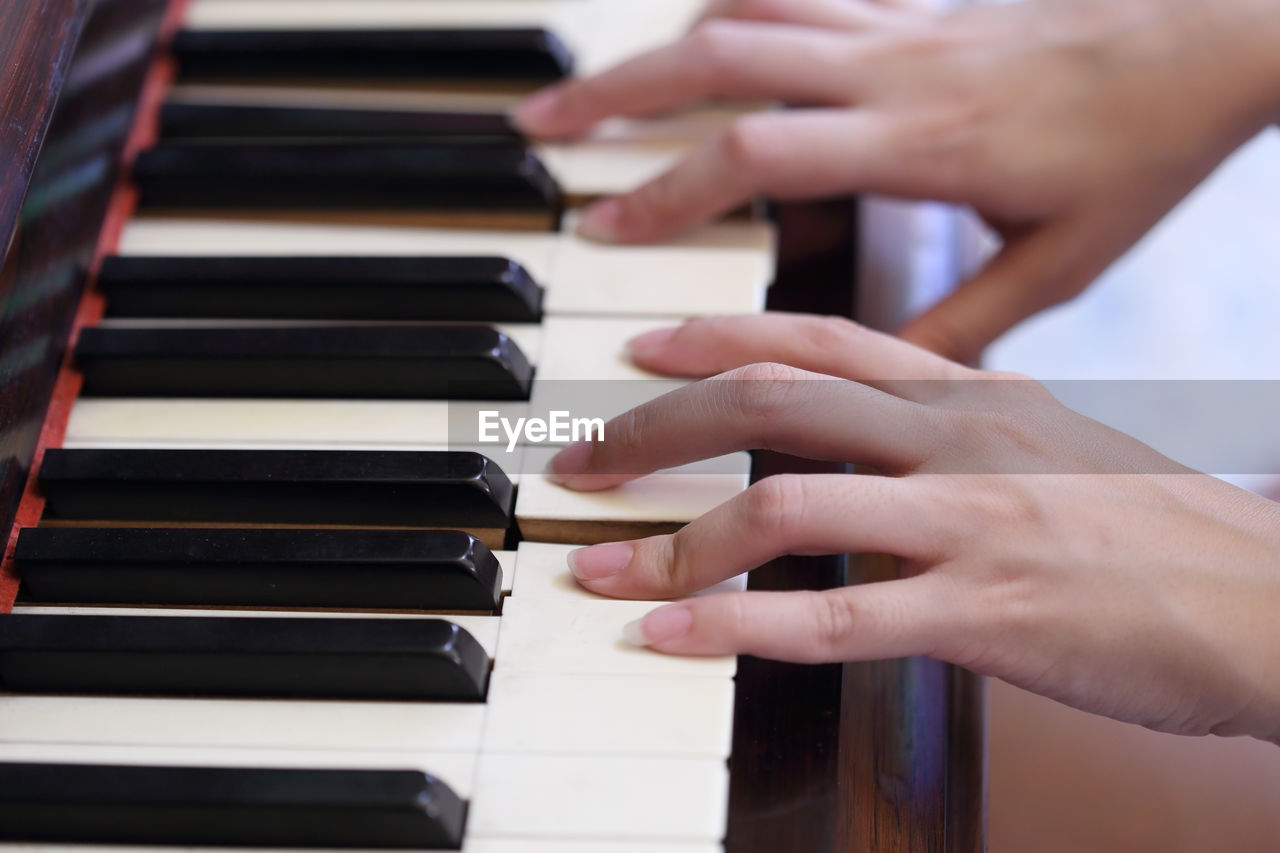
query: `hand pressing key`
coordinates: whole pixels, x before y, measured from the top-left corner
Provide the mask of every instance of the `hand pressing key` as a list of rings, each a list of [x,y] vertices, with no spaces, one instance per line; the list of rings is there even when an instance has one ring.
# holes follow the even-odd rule
[[[1280,114],[1280,0],[1051,0],[969,8],[942,16],[907,4],[856,0],[729,0],[681,40],[590,78],[563,83],[532,96],[517,109],[516,120],[530,135],[553,138],[576,136],[610,115],[646,115],[716,97],[780,100],[805,108],[745,115],[647,186],[589,209],[582,220],[582,233],[605,241],[650,242],[726,211],[759,194],[784,199],[868,193],[969,204],[1004,236],[1004,250],[974,279],[902,330],[907,339],[968,363],[991,341],[1021,319],[1078,293],[1237,147]]]
[[[607,596],[642,599],[682,597],[784,554],[887,552],[904,560],[904,579],[819,592],[717,594],[664,605],[628,629],[629,638],[663,652],[687,655],[750,654],[802,662],[847,661],[923,654],[991,675],[1079,708],[1164,731],[1188,734],[1246,734],[1280,742],[1280,506],[1178,465],[1141,443],[1061,406],[1039,383],[1021,377],[971,370],[898,340],[839,319],[786,315],[697,320],[632,341],[633,359],[650,370],[684,376],[715,375],[636,408],[606,425],[607,443],[571,445],[551,462],[553,475],[569,489],[603,489],[655,470],[743,449],[770,448],[805,457],[870,464],[886,475],[797,475],[769,477],[675,533],[574,551],[570,567],[583,586]]]

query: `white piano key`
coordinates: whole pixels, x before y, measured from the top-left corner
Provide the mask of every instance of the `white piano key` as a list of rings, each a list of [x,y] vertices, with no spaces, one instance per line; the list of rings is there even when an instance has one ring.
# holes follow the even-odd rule
[[[620,194],[636,189],[674,166],[693,146],[687,142],[660,142],[620,144],[596,143],[583,140],[569,143],[542,143],[534,146],[538,157],[559,186],[572,197],[593,197]]]
[[[480,755],[467,825],[467,838],[562,838],[670,841],[719,841],[724,835],[727,814],[728,772],[724,762],[717,759]]]
[[[758,312],[764,308],[766,290],[774,274],[774,231],[767,223],[715,223],[646,250],[630,246],[610,246],[585,240],[572,233],[574,220],[570,219],[560,244],[553,284],[548,288],[545,309],[549,314],[578,314],[677,317]]]
[[[582,546],[525,541],[518,544],[517,561],[521,568],[520,578],[513,588],[513,594],[524,600],[542,598],[564,598],[582,600],[607,600],[579,585],[568,568],[566,560],[568,554]],[[746,589],[747,577],[746,573],[724,580],[696,594],[700,595],[742,591]]]
[[[422,2],[418,0],[363,0],[354,4],[347,0],[307,0],[304,12],[296,0],[196,0],[187,7],[181,26],[188,29],[373,29],[444,28],[547,28],[553,30],[576,53],[588,43],[597,30],[598,6],[582,0],[466,0],[462,2]]]
[[[506,441],[481,445],[474,441],[480,411],[496,411],[511,419],[528,416],[528,404],[516,401],[321,400],[154,398],[86,398],[79,398],[73,406],[64,440],[65,447],[111,446],[220,447],[288,447],[321,449],[472,450],[491,458],[510,478],[519,475],[523,455],[519,447],[508,451]],[[458,440],[470,434],[471,441]]]
[[[543,324],[542,345],[530,343],[514,325],[512,333],[521,347],[541,365],[553,333],[547,328],[557,314],[595,314],[637,318],[635,328],[645,330],[672,324],[674,318],[711,314],[750,313],[761,310],[774,267],[774,230],[766,223],[730,222],[707,225],[661,244],[646,246],[601,246],[574,236],[569,230],[556,234],[530,232],[244,222],[150,218],[135,218],[125,227],[117,251],[124,255],[413,255],[500,255],[519,261],[546,290],[546,311],[552,315]],[[602,333],[591,339],[604,342],[612,353],[624,340]]]
[[[0,743],[261,749],[421,752],[478,752],[486,710],[485,704],[401,702],[40,696],[0,694]]]
[[[462,853],[723,853],[723,846],[717,843],[621,842],[592,840],[588,841],[578,841],[561,838],[548,840],[522,839],[464,839]],[[43,851],[43,853],[81,853],[69,850]],[[119,853],[144,853],[144,851],[119,850]]]
[[[538,378],[544,381],[585,380],[658,380],[658,376],[634,365],[630,360],[626,346],[629,340],[644,333],[676,325],[669,317],[582,317],[548,316],[543,321],[544,343]],[[678,380],[666,380],[674,387],[682,383]]]
[[[622,638],[623,625],[642,617],[656,606],[654,602],[611,600],[536,599],[526,600],[514,595],[504,603],[501,629],[494,673],[592,674],[732,677],[736,671],[736,657],[682,657],[663,654],[628,644]]]
[[[13,609],[14,613],[57,615],[102,616],[156,616],[179,617],[258,618],[305,618],[410,619],[440,618],[455,623],[472,635],[492,659],[496,651],[501,619],[496,616],[461,614],[450,614],[434,616],[420,612],[404,613],[298,610],[263,610],[136,607],[88,607],[32,605],[18,604]]]
[[[529,447],[524,458],[525,469],[517,497],[515,515],[526,538],[541,541],[584,544],[670,532],[734,497],[748,486],[751,456],[743,452],[653,473],[609,490],[590,492],[575,492],[551,482],[545,474],[531,472],[544,469],[555,448]]]
[[[439,778],[464,799],[472,797],[477,755],[468,752],[308,750],[296,749],[247,749],[188,747],[116,746],[73,744],[36,744],[0,742],[0,762],[13,762],[161,766],[315,769],[367,769],[380,770],[403,769],[421,770]]]
[[[510,550],[498,550],[492,552],[497,559],[502,570],[501,591],[504,595],[510,594],[513,590],[517,560],[517,552]]]
[[[731,748],[735,683],[730,677],[587,675],[509,672],[497,670],[490,681],[482,749],[486,753],[534,753],[546,755],[613,755],[727,758]]]

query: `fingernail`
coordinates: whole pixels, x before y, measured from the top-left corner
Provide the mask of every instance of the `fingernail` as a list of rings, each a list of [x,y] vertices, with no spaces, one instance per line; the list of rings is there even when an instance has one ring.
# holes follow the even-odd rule
[[[622,211],[621,206],[616,199],[608,199],[596,203],[588,207],[583,213],[577,229],[578,235],[593,240],[604,242],[614,242],[617,238],[617,233]]]
[[[655,354],[666,345],[676,332],[678,327],[669,327],[648,332],[631,339],[628,343],[629,354],[634,358],[644,358]]]
[[[515,106],[511,118],[514,124],[521,130],[532,135],[536,135],[545,130],[554,117],[555,108],[559,99],[558,92],[553,88],[547,88],[532,94]]]
[[[629,623],[623,627],[623,637],[626,642],[638,646],[647,646],[677,639],[687,634],[692,627],[692,614],[689,608],[682,605],[668,605],[652,611],[641,619]]]
[[[580,580],[600,580],[617,574],[627,567],[634,555],[634,548],[629,542],[603,544],[575,550],[568,554],[567,563],[573,575]]]
[[[580,441],[572,444],[560,451],[548,461],[545,472],[548,479],[559,485],[564,485],[568,477],[585,471],[588,466],[591,454],[591,443],[587,441]]]

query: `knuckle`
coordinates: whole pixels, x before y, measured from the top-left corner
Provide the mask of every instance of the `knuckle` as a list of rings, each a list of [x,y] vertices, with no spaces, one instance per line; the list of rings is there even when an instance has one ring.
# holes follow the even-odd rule
[[[725,12],[726,16],[755,20],[777,20],[785,18],[789,12],[789,6],[794,6],[794,0],[731,0]]]
[[[872,333],[854,320],[834,315],[829,316],[812,316],[807,324],[806,335],[809,345],[816,349],[838,351],[849,347],[852,342]]]
[[[832,593],[812,593],[814,602],[812,627],[815,647],[815,659],[831,659],[838,654],[856,628],[858,617],[856,606],[849,596]]]
[[[686,49],[706,76],[706,81],[710,83],[718,82],[732,75],[745,58],[741,49],[740,25],[731,21],[719,19],[709,19],[698,23],[691,31],[686,41]]]
[[[618,417],[613,423],[609,424],[610,432],[608,447],[613,457],[623,459],[633,457],[642,452],[645,446],[649,417],[646,407],[640,406]]]
[[[749,529],[787,548],[803,528],[808,494],[805,478],[799,475],[782,474],[764,478],[748,488],[744,495],[744,519]]]
[[[995,529],[1029,531],[1043,528],[1050,522],[1051,512],[1033,490],[1022,488],[1011,482],[1004,482],[997,486],[989,484],[985,487],[973,489],[964,499],[967,509],[964,515],[980,524],[988,525],[982,529]],[[1009,481],[1018,478],[1001,478]]]
[[[794,394],[798,373],[794,368],[776,363],[758,363],[737,369],[730,374],[733,380],[730,384],[730,408],[737,414],[754,423],[766,423],[784,415],[794,407]]]
[[[695,575],[693,548],[688,544],[688,534],[682,529],[668,536],[665,543],[666,552],[660,564],[665,568],[665,573],[658,579],[663,592],[679,595],[694,591],[696,587],[693,583]]]
[[[583,79],[567,83],[560,93],[559,103],[562,112],[571,116],[586,116],[593,115],[600,110],[604,100],[604,94],[597,78],[589,77]]]
[[[771,171],[782,153],[768,115],[752,116],[737,118],[721,133],[720,140],[721,156],[728,162],[740,168],[767,173]]]

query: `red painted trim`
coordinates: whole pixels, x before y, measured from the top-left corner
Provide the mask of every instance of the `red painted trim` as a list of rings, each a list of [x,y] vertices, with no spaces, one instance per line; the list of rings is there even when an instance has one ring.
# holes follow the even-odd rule
[[[82,377],[72,365],[70,355],[80,330],[99,321],[103,315],[104,303],[96,287],[97,272],[103,258],[115,251],[124,227],[136,208],[137,194],[129,179],[129,166],[138,152],[154,143],[157,135],[160,106],[174,78],[174,66],[170,57],[161,55],[151,66],[144,81],[133,125],[125,145],[121,173],[106,214],[84,293],[74,320],[68,350],[58,377],[33,458],[32,467],[0,565],[0,613],[11,611],[18,589],[19,581],[13,562],[13,553],[19,529],[37,525],[44,508],[44,497],[38,492],[36,476],[45,448],[60,446],[64,438],[69,415],[82,383]],[[189,0],[172,0],[166,11],[160,34],[160,43],[166,45],[182,19]]]

